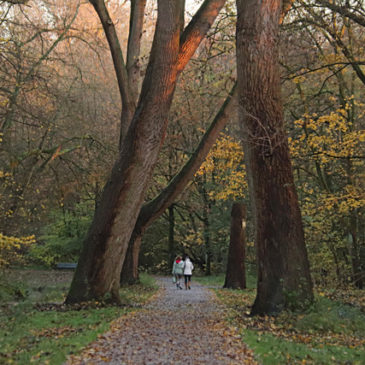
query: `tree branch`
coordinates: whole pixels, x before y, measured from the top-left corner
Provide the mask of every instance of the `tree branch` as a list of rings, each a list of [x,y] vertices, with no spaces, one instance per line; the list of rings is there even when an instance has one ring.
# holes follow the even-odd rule
[[[226,0],[205,0],[182,34],[180,40],[180,48],[178,60],[178,72],[181,72],[195,52],[201,41],[205,37],[225,3]]]
[[[342,15],[343,16],[348,18],[352,20],[358,24],[364,27],[365,27],[365,17],[362,17],[358,15],[351,11],[348,7],[344,7],[337,5],[333,2],[330,2],[326,0],[317,0],[319,4],[328,8]]]
[[[93,6],[102,24],[105,34],[107,38],[113,61],[114,67],[116,74],[118,82],[119,89],[123,105],[135,105],[130,89],[127,70],[125,64],[122,51],[117,34],[116,33],[115,27],[105,4],[104,0],[90,0],[90,2]]]
[[[127,52],[127,69],[129,84],[131,91],[133,99],[136,103],[138,96],[138,83],[139,75],[138,77],[140,67],[139,63],[140,49],[143,26],[144,13],[146,4],[146,0],[131,0],[130,23],[129,28],[129,32]]]
[[[218,136],[227,123],[234,107],[236,99],[236,84],[235,84],[222,106],[214,118],[210,126],[204,135],[195,151],[187,162],[180,171],[162,191],[158,196],[143,206],[139,215],[136,225],[137,230],[145,227],[151,223],[155,219],[166,209],[183,190],[199,168],[205,159]]]

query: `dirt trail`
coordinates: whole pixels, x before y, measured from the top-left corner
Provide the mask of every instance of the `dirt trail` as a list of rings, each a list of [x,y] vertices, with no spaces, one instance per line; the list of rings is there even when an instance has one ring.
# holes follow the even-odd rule
[[[191,290],[177,290],[169,278],[161,278],[157,280],[161,287],[161,291],[157,298],[148,304],[143,310],[132,313],[122,317],[113,323],[111,330],[87,347],[80,356],[70,358],[67,364],[112,364],[145,365],[175,364],[194,365],[207,364],[211,365],[236,364],[255,364],[251,351],[246,348],[233,328],[228,328],[223,319],[224,315],[223,310],[216,302],[212,293],[204,287],[194,282]]]

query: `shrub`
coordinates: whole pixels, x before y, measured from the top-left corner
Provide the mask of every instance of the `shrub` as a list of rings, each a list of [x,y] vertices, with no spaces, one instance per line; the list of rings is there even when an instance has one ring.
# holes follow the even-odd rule
[[[22,263],[24,260],[24,254],[26,250],[36,242],[34,234],[30,236],[24,237],[17,237],[7,236],[0,233],[0,269],[13,265]]]

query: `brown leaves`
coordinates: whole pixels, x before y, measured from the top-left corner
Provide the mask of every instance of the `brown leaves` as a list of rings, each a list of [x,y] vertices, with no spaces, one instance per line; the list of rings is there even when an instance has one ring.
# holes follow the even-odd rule
[[[358,308],[365,313],[365,290],[362,290],[349,288],[347,289],[335,289],[337,290],[329,289],[323,289],[320,294],[329,298],[329,299],[339,301],[350,305]]]
[[[70,326],[66,326],[64,327],[58,327],[43,329],[38,331],[36,330],[31,331],[31,335],[38,337],[46,337],[55,338],[57,339],[72,335],[80,332],[84,330],[81,328],[75,328]]]
[[[202,364],[217,363],[234,365],[247,364],[256,364],[253,353],[243,342],[237,327],[227,325],[222,312],[206,289],[199,287],[195,284],[191,291],[178,291],[168,282],[168,287],[160,291],[154,301],[149,303],[144,309],[130,313],[113,322],[110,331],[100,336],[97,341],[89,345],[80,356],[72,356],[67,364],[99,363],[104,358],[117,363],[133,364],[146,363],[160,364],[171,363],[171,359],[177,359],[179,363],[190,363],[193,358],[195,365]]]
[[[233,319],[236,324],[241,328],[254,330],[258,334],[271,334],[277,337],[286,339],[292,342],[301,343],[310,346],[317,346],[321,347],[328,346],[345,346],[351,348],[365,345],[365,336],[360,336],[350,335],[347,333],[338,333],[329,329],[312,328],[305,327],[301,328],[298,324],[305,316],[305,314],[297,314],[289,312],[284,312],[277,316],[249,317],[250,307],[253,301],[253,293],[248,291],[241,291],[219,290],[217,293],[222,302],[227,306],[229,318]],[[357,307],[363,308],[364,293],[360,291],[338,291],[332,293],[332,299],[341,299],[345,302],[350,303]],[[329,293],[327,290],[327,296],[330,297]]]

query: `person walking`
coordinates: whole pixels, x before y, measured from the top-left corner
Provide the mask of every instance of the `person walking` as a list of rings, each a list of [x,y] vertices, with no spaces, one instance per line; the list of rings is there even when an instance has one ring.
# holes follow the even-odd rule
[[[173,276],[174,276],[177,289],[182,289],[181,284],[180,286],[180,281],[184,272],[184,261],[183,261],[181,256],[177,256],[175,260],[174,261],[172,271]]]
[[[185,289],[187,290],[192,288],[190,286],[191,282],[192,272],[194,268],[193,264],[188,256],[186,256],[185,260],[184,269],[184,273]]]

